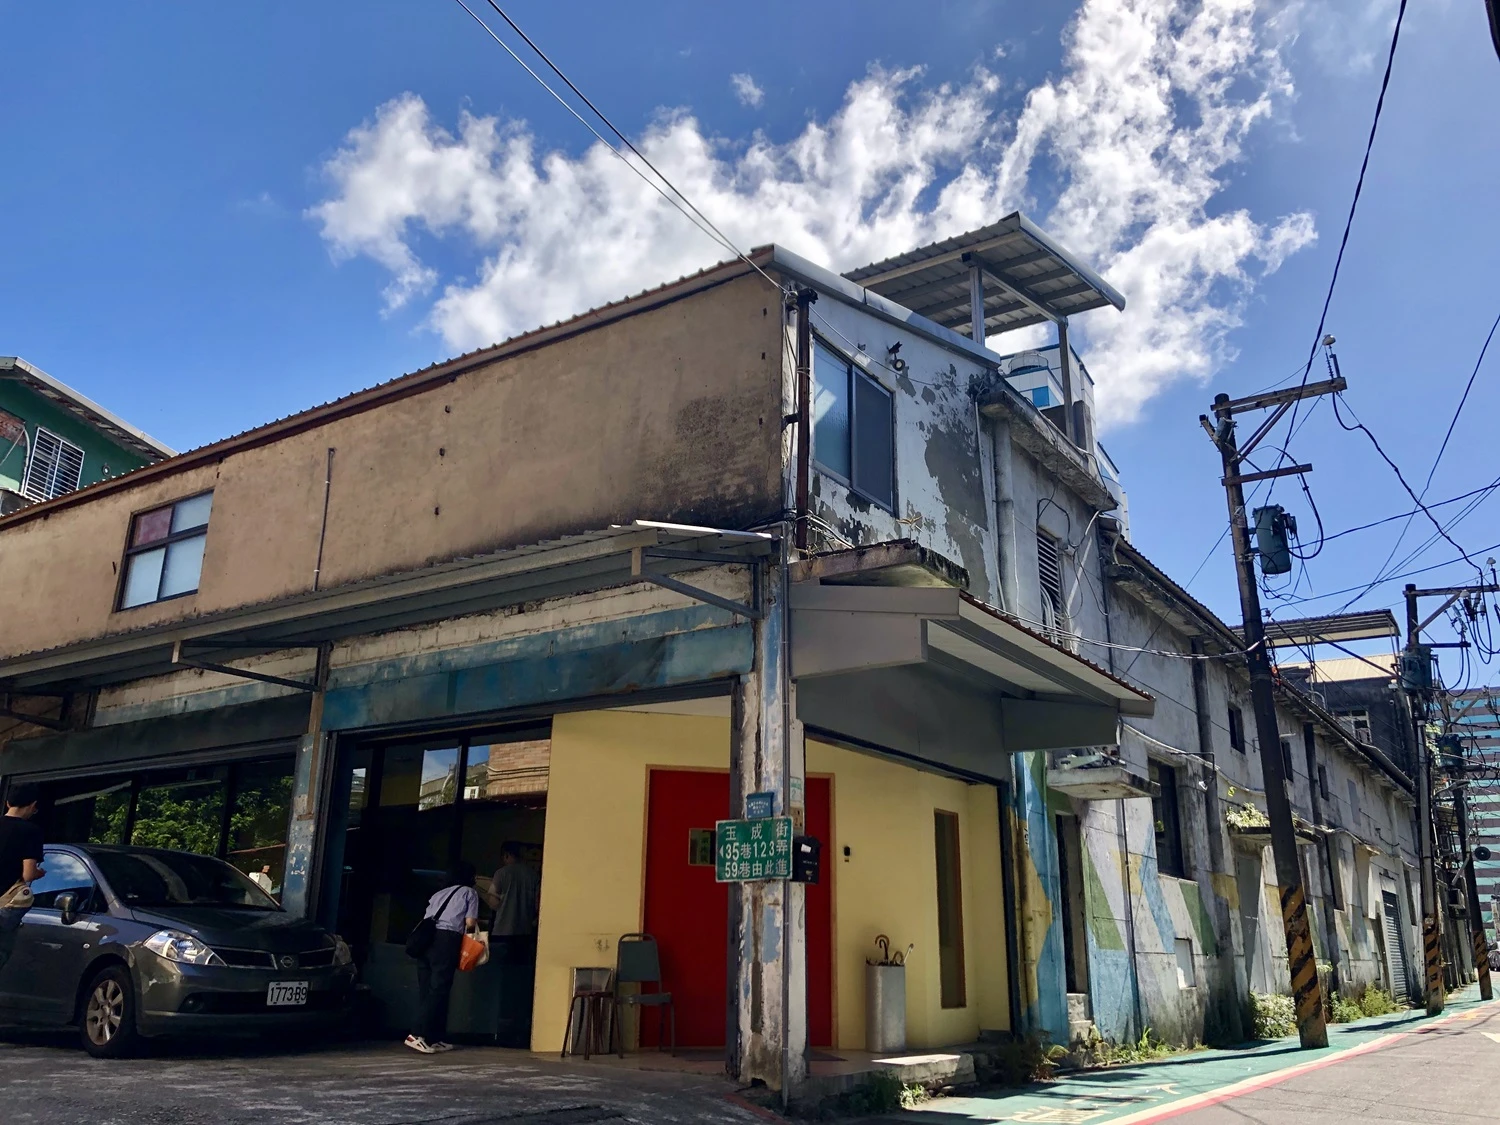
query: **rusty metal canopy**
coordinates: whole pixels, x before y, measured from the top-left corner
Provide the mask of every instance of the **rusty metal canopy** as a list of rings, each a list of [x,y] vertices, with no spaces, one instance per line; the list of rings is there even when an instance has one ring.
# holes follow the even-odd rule
[[[986,334],[992,334],[1048,321],[1058,321],[1080,312],[1109,305],[1124,310],[1125,297],[1018,211],[990,225],[847,272],[844,277],[948,328],[967,333],[970,325],[971,275],[974,265],[982,270]]]
[[[169,673],[185,666],[172,660],[175,644],[222,651],[226,659],[289,648],[307,647],[343,637],[386,631],[527,602],[631,584],[643,580],[634,568],[637,550],[651,560],[650,572],[658,578],[711,565],[747,563],[771,554],[775,539],[770,534],[642,521],[630,523],[344,584],[263,603],[103,636],[57,648],[0,659],[0,692],[55,694]]]

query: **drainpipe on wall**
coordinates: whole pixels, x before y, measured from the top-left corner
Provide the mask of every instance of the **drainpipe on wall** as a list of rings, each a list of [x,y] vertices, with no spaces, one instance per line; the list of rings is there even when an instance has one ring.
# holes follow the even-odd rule
[[[1128,834],[1125,797],[1116,800],[1117,832],[1121,861],[1122,889],[1126,914],[1126,930],[1130,961],[1130,975],[1134,1021],[1132,1036],[1142,1034],[1143,1018],[1138,970],[1138,955],[1134,916],[1134,904],[1130,880]],[[1106,658],[1109,672],[1115,675],[1115,662],[1112,632],[1109,594],[1110,584],[1108,578],[1101,573],[1100,590],[1106,637]],[[1095,555],[1102,564],[1103,552],[1099,549]]]
[[[1012,431],[1008,421],[997,420],[992,431],[992,457],[994,469],[996,516],[996,542],[999,566],[1001,609],[1012,614],[1020,614],[1020,604],[1014,491]]]
[[[1199,755],[1208,765],[1204,797],[1211,872],[1232,875],[1225,858],[1222,820],[1220,813],[1216,770],[1204,645],[1201,637],[1193,637],[1190,644],[1195,659],[1190,662]],[[1234,979],[1234,946],[1229,904],[1209,886],[1215,911],[1215,926],[1221,974],[1226,974],[1230,980]],[[1232,1004],[1225,1015],[1234,1022],[1230,1038],[1237,1041],[1245,1037],[1248,1031],[1243,1025],[1242,1004]]]
[[[796,506],[795,545],[800,553],[808,550],[808,517],[810,513],[810,461],[812,438],[810,409],[811,393],[811,337],[810,306],[817,298],[817,292],[810,288],[800,288],[796,295],[797,321],[796,325],[797,411],[796,415],[798,439],[796,469]]]
[[[1334,906],[1326,889],[1323,895],[1324,938],[1326,953],[1331,967],[1329,989],[1330,993],[1340,991],[1340,952]],[[1311,806],[1315,824],[1322,826],[1324,822],[1321,804],[1314,724],[1303,723],[1303,737],[1311,795]],[[1323,875],[1327,887],[1332,887],[1334,877],[1334,860],[1326,835],[1320,839],[1318,847],[1323,863]]]

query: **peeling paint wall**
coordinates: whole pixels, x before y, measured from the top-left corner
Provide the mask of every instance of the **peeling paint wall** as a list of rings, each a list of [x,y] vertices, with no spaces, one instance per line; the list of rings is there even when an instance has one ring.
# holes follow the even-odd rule
[[[814,305],[814,339],[850,358],[859,344],[873,360],[868,373],[892,392],[895,415],[896,513],[888,512],[818,467],[815,448],[810,507],[818,522],[812,526],[814,549],[859,545],[910,537],[967,568],[971,593],[985,602],[997,602],[998,571],[987,485],[981,467],[982,434],[970,386],[985,373],[970,357],[954,352],[836,300],[825,298]],[[882,365],[891,346],[899,343],[908,370],[899,374]]]

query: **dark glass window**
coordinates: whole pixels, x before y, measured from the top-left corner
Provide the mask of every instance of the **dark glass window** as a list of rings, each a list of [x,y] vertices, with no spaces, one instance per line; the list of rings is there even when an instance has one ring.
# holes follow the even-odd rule
[[[1241,753],[1245,752],[1244,726],[1242,713],[1239,707],[1232,704],[1228,708],[1228,719],[1229,739],[1231,747]]]
[[[838,353],[820,344],[814,349],[813,452],[817,463],[826,471],[851,485],[856,491],[889,510],[894,510],[895,497],[894,444],[894,403],[891,392]]]
[[[1158,787],[1158,794],[1153,799],[1153,813],[1158,867],[1161,873],[1181,877],[1185,876],[1179,810],[1178,778],[1176,770],[1157,762],[1152,762],[1150,767],[1151,779]]]

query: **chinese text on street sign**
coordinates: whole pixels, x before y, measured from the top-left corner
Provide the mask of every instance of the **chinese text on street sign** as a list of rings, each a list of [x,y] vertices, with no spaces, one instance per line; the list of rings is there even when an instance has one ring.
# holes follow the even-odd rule
[[[721,820],[716,824],[716,880],[722,882],[761,880],[785,880],[790,878],[792,867],[791,861],[792,821],[787,816],[761,819]]]

